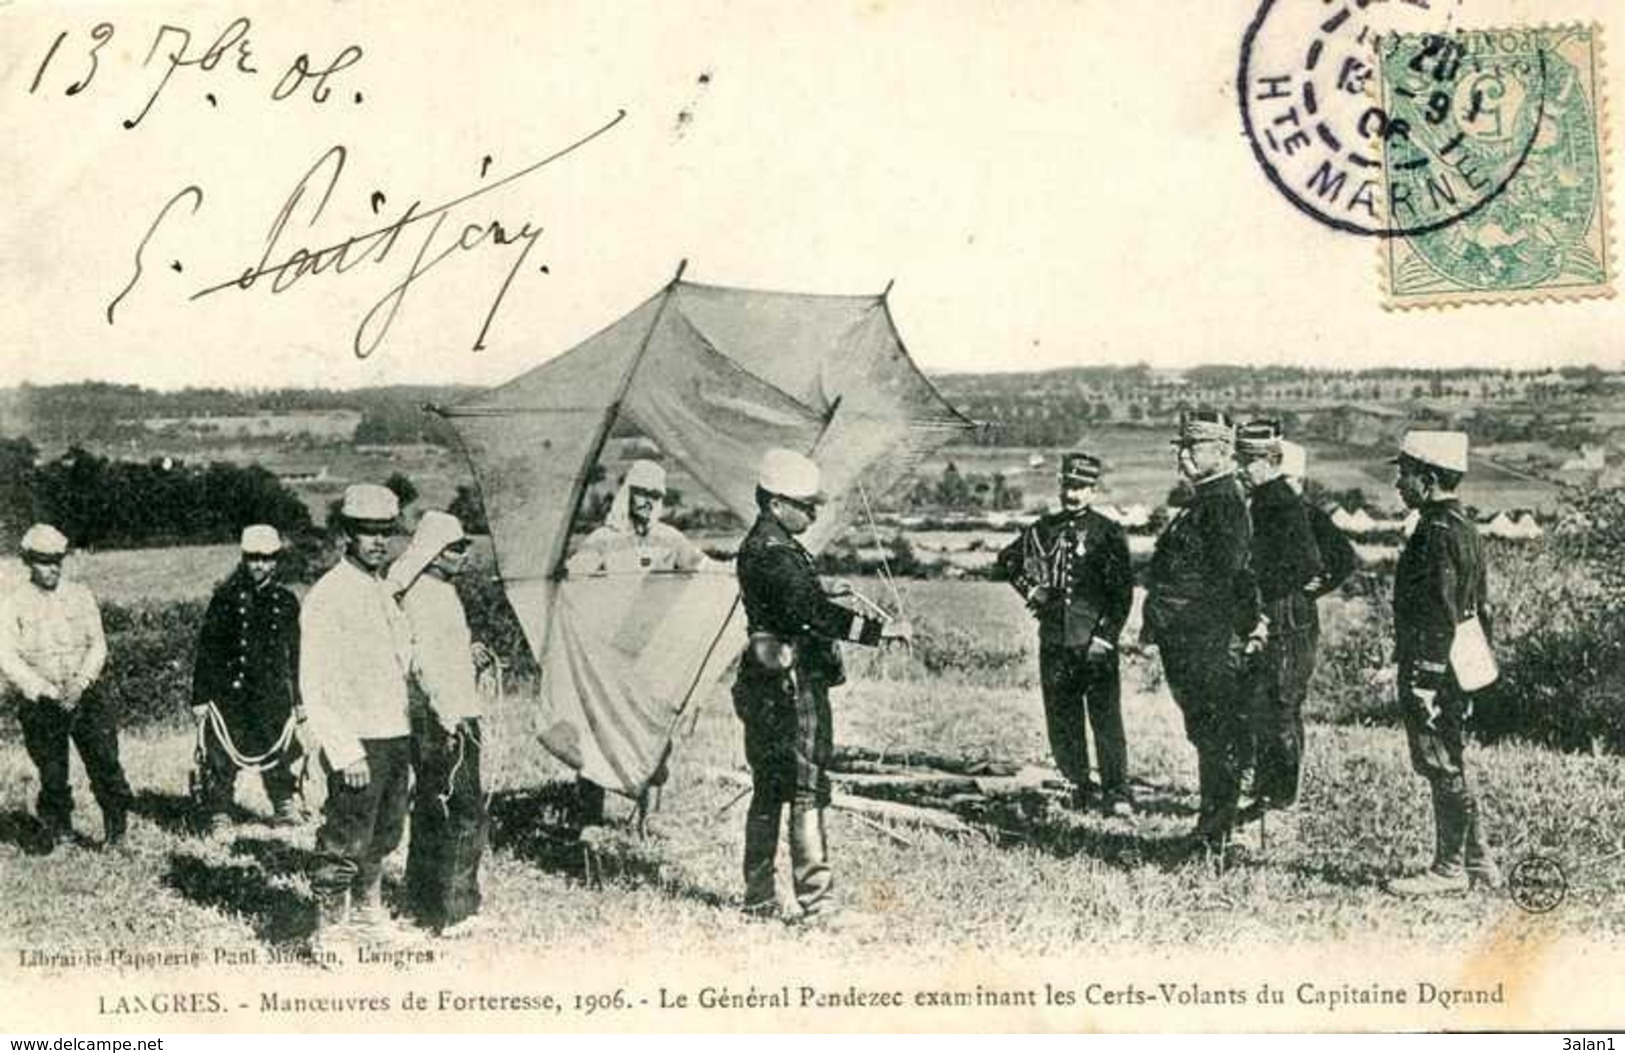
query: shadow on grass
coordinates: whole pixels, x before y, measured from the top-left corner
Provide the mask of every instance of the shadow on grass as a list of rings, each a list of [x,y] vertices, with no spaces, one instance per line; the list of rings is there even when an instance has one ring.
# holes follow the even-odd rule
[[[1051,787],[1031,787],[985,795],[963,795],[944,798],[924,789],[889,786],[863,795],[951,814],[989,835],[993,844],[1005,848],[1030,848],[1063,860],[1083,855],[1126,869],[1152,864],[1170,868],[1184,865],[1194,859],[1191,841],[1185,836],[1148,836],[1130,819],[1105,817],[1094,806],[1083,812],[1066,804],[1067,792]],[[1181,790],[1135,781],[1135,809],[1137,816],[1184,816],[1196,814]]]
[[[17,847],[26,855],[41,856],[50,854],[55,846],[47,829],[31,814],[19,808],[0,813],[0,844],[8,844]]]
[[[552,781],[535,788],[495,793],[489,804],[491,850],[508,852],[548,873],[593,887],[608,882],[622,885],[655,888],[668,895],[715,907],[730,906],[729,898],[716,890],[697,884],[683,874],[679,865],[665,856],[659,839],[641,840],[627,822],[580,829],[574,823],[575,786],[572,781]]]
[[[250,922],[258,939],[269,944],[287,944],[303,938],[311,931],[314,921],[312,900],[292,890],[272,884],[270,873],[260,865],[233,862],[221,863],[184,853],[176,853],[171,856],[169,872],[163,877],[163,883],[195,903],[213,907]],[[283,843],[240,839],[233,846],[234,854],[240,851],[258,860],[257,852],[263,852],[278,864],[293,864],[295,860],[279,855],[284,850],[299,851]]]
[[[137,792],[131,807],[133,813],[147,820],[167,832],[184,837],[195,836],[198,832],[196,806],[190,797],[145,789]]]

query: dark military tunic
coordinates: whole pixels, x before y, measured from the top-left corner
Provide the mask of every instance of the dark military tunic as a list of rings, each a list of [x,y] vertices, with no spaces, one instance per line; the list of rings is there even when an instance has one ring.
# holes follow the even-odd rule
[[[1158,646],[1171,692],[1184,717],[1187,736],[1197,750],[1202,807],[1195,836],[1209,846],[1221,844],[1234,827],[1239,789],[1239,767],[1249,736],[1240,678],[1242,639],[1254,630],[1261,610],[1251,557],[1251,529],[1243,491],[1231,473],[1197,483],[1188,504],[1179,511],[1160,536],[1149,567],[1144,612],[1145,636]]]
[[[1111,799],[1128,799],[1127,753],[1121,715],[1119,659],[1115,646],[1132,604],[1133,576],[1126,536],[1119,525],[1090,508],[1078,516],[1060,511],[1040,518],[999,554],[1001,572],[1024,598],[1031,598],[1035,589],[1044,588],[1048,599],[1038,607],[1041,679],[1049,740],[1056,765],[1074,787],[1089,788],[1089,763],[1085,713],[1093,729],[1104,794]],[[1093,660],[1087,658],[1090,640],[1098,638],[1111,648]]]
[[[775,864],[783,806],[790,805],[790,848],[796,899],[808,917],[831,909],[833,880],[826,852],[822,813],[832,797],[827,767],[834,751],[829,689],[844,679],[836,641],[877,644],[882,624],[830,601],[819,584],[812,555],[769,514],[761,514],[739,549],[737,571],[752,642],[743,655],[732,695],[736,711],[744,723],[746,756],[752,772],[753,791],[746,819],[744,866],[746,911],[759,914],[776,910]]]
[[[743,655],[733,694],[736,710],[745,724],[747,755],[758,790],[784,801],[800,799],[820,807],[828,804],[830,789],[826,768],[833,749],[828,689],[844,680],[837,641],[878,644],[882,624],[831,601],[822,590],[811,554],[770,515],[761,515],[742,543],[737,558],[737,573],[751,637],[788,647],[789,668],[770,668],[759,662],[755,645]]]
[[[206,725],[203,793],[206,805],[217,812],[229,807],[237,766],[231,752],[262,767],[268,794],[275,803],[291,797],[297,786],[291,767],[302,755],[296,739],[274,754],[299,699],[298,673],[300,638],[298,601],[289,590],[272,582],[257,587],[241,566],[213,594],[202,624],[193,677],[193,706],[214,705],[232,749],[220,739],[220,728],[210,716]]]
[[[1284,478],[1277,477],[1256,488],[1251,495],[1252,553],[1264,614],[1270,620],[1266,649],[1247,667],[1244,686],[1248,695],[1256,764],[1255,797],[1275,807],[1293,804],[1298,794],[1304,738],[1302,708],[1313,672],[1318,638],[1318,621],[1314,595],[1307,589],[1324,571],[1307,504]]]
[[[212,703],[219,709],[238,751],[247,757],[261,755],[276,743],[298,701],[299,603],[289,590],[272,582],[257,588],[241,566],[213,594],[201,629],[193,680],[193,706]]]
[[[1397,563],[1394,590],[1394,620],[1401,703],[1413,769],[1430,782],[1437,829],[1435,871],[1451,875],[1488,866],[1489,850],[1481,827],[1476,799],[1468,786],[1463,760],[1468,697],[1458,686],[1448,661],[1457,625],[1476,613],[1488,634],[1491,625],[1486,607],[1487,575],[1476,526],[1455,498],[1424,505],[1418,522]],[[1431,712],[1416,690],[1436,691]]]

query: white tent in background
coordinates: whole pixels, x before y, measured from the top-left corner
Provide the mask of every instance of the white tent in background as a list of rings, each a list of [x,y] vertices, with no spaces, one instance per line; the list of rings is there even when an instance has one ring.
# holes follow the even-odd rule
[[[1119,521],[1124,527],[1135,528],[1144,527],[1150,523],[1152,515],[1151,509],[1143,503],[1134,503],[1120,508],[1121,517]]]
[[[1349,515],[1346,530],[1357,535],[1367,535],[1379,529],[1379,525],[1364,508],[1359,508]]]
[[[1531,512],[1525,511],[1517,516],[1513,522],[1514,536],[1523,539],[1536,539],[1544,535],[1544,531]]]
[[[1045,457],[1040,453],[1035,452],[1028,457],[1027,464],[1030,469],[1038,469],[1043,467],[1046,462]]]

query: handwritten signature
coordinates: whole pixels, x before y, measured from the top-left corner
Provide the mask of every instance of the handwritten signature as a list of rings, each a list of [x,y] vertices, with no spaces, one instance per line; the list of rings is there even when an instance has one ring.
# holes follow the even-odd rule
[[[290,226],[316,227],[339,184],[349,156],[348,148],[338,144],[325,151],[297,182],[272,221],[259,261],[235,278],[209,285],[191,294],[190,302],[233,289],[249,292],[267,278],[271,294],[285,293],[309,275],[342,275],[368,264],[380,265],[406,255],[395,250],[410,227],[423,233],[404,275],[363,316],[352,337],[356,358],[367,359],[383,342],[408,293],[417,282],[451,256],[481,248],[519,246],[503,280],[491,300],[473,344],[473,351],[483,350],[494,319],[507,292],[544,230],[527,219],[516,228],[498,219],[457,224],[453,211],[569,156],[610,131],[627,116],[621,109],[615,117],[559,150],[504,177],[429,208],[420,199],[410,203],[392,223],[312,248],[304,244],[288,248]],[[205,191],[195,184],[182,188],[162,206],[134,252],[134,271],[128,283],[107,305],[106,318],[113,325],[117,308],[138,283],[145,270],[144,259],[149,242],[177,205],[190,204],[192,216],[204,207]],[[375,208],[383,195],[373,195]]]

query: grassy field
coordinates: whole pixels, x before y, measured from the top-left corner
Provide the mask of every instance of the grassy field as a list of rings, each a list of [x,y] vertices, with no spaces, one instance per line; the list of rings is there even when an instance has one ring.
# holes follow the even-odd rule
[[[1066,954],[1084,944],[1219,949],[1239,940],[1301,945],[1363,937],[1432,945],[1561,933],[1625,934],[1625,874],[1611,864],[1625,820],[1625,773],[1615,759],[1503,746],[1472,754],[1492,839],[1507,862],[1537,850],[1563,861],[1574,885],[1562,909],[1531,922],[1498,893],[1424,904],[1399,901],[1379,891],[1381,878],[1427,857],[1431,832],[1422,784],[1409,773],[1400,731],[1382,728],[1312,725],[1301,840],[1259,847],[1222,873],[1175,857],[1171,845],[1194,821],[1195,757],[1153,669],[1136,657],[1125,671],[1127,725],[1142,814],[1131,823],[1041,806],[1010,812],[975,837],[952,837],[909,827],[888,833],[843,812],[832,813],[831,836],[843,895],[870,918],[850,931],[810,935],[772,925],[746,924],[737,914],[743,811],[737,789],[707,772],[743,769],[739,729],[720,688],[707,700],[691,735],[682,739],[650,840],[616,834],[604,850],[607,883],[594,889],[579,880],[580,853],[556,827],[568,775],[536,745],[534,710],[523,693],[502,699],[489,719],[487,782],[492,793],[493,847],[483,874],[494,944],[555,953],[624,940],[638,946],[683,947],[729,960],[770,961],[812,938],[837,955],[905,945],[930,953]],[[29,819],[36,782],[7,713],[0,731],[0,947],[297,945],[312,923],[307,878],[314,826],[280,833],[250,818],[226,841],[200,840],[187,827],[185,791],[191,744],[185,733],[126,733],[123,753],[141,808],[127,851],[30,854]],[[1029,624],[1006,586],[937,582],[908,584],[904,598],[925,639],[915,654],[872,655],[853,663],[853,681],[836,698],[837,742],[893,751],[912,749],[1047,764]],[[88,842],[100,836],[96,813],[81,780],[76,824]],[[268,811],[256,785],[241,792],[251,817]],[[390,896],[404,854],[391,859]]]

